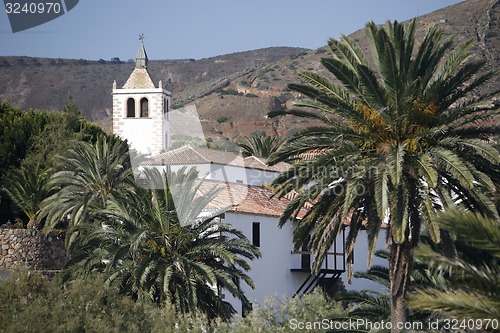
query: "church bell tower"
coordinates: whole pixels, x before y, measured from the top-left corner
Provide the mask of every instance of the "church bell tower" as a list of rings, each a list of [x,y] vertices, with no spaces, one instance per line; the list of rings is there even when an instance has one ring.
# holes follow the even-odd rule
[[[117,88],[116,81],[113,84],[112,94],[113,98],[113,133],[119,136],[123,139],[127,139],[131,147],[144,155],[153,156],[167,149],[170,143],[169,131],[169,113],[171,105],[171,93],[163,88],[162,81],[159,81],[158,87],[155,86],[148,71],[148,59],[144,44],[144,36],[141,35],[139,49],[136,57],[135,68],[122,88]]]

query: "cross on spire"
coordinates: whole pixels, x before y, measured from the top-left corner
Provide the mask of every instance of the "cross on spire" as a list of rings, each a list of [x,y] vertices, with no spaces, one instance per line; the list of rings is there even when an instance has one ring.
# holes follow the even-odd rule
[[[136,58],[136,68],[146,68],[147,66],[148,59],[147,56],[144,46],[144,38],[145,40],[144,34],[140,34],[139,37],[139,39],[141,42]]]

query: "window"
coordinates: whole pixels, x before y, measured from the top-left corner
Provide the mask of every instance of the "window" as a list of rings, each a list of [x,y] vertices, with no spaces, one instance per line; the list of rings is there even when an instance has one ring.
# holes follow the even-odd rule
[[[141,110],[140,117],[149,117],[148,112],[148,100],[147,98],[143,98],[140,100],[140,104]]]
[[[132,98],[128,98],[127,103],[127,117],[135,117],[135,100]]]
[[[308,247],[308,245],[310,241],[310,237],[309,234],[306,238],[305,242],[303,243],[301,248],[302,252],[301,259],[301,268],[304,270],[309,270],[311,267],[311,257],[310,250]]]
[[[253,222],[252,227],[252,242],[254,246],[260,247],[260,222]]]
[[[301,258],[301,267],[303,270],[307,270],[311,268],[311,256],[306,242],[305,244],[304,242],[301,249],[303,253],[302,253]],[[305,252],[309,252],[309,253],[304,253]]]
[[[168,112],[169,105],[168,104],[168,100],[165,98],[164,97],[163,104],[163,112],[166,113]]]

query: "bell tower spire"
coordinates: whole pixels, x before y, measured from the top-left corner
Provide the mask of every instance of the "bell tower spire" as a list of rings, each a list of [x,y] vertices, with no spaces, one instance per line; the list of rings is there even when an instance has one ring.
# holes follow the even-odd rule
[[[139,37],[141,41],[137,55],[135,68],[122,88],[118,88],[116,82],[113,83],[113,134],[117,135],[127,140],[135,150],[142,154],[153,156],[169,148],[170,140],[170,126],[169,113],[172,99],[171,93],[163,88],[162,80],[156,87],[153,82],[147,68],[148,59],[144,46],[144,36],[142,33]]]
[[[139,37],[139,39],[141,42],[136,58],[136,68],[147,68],[147,64],[148,60],[147,54],[145,50],[144,43],[144,38],[145,40],[144,34],[140,34]]]

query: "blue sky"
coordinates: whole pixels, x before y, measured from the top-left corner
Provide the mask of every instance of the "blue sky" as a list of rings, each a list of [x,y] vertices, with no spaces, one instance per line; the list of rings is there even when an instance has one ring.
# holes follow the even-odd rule
[[[61,17],[37,27],[17,33],[12,33],[5,10],[0,11],[0,56],[6,55],[85,59],[95,60],[116,57],[125,60],[135,57],[139,34],[144,33],[147,52],[150,59],[204,58],[224,54],[273,46],[294,46],[314,49],[326,44],[328,38],[350,33],[362,28],[369,19],[381,24],[388,19],[403,21],[460,2],[456,0],[316,0],[309,1],[300,0],[214,0],[210,1],[196,0],[81,0],[76,7]]]

